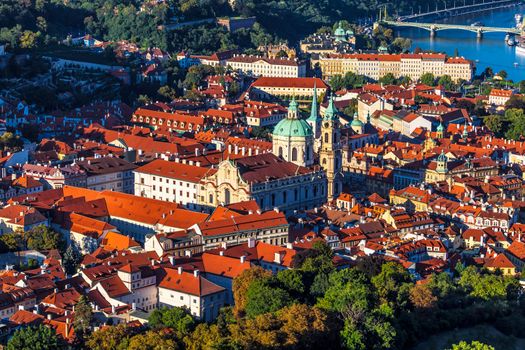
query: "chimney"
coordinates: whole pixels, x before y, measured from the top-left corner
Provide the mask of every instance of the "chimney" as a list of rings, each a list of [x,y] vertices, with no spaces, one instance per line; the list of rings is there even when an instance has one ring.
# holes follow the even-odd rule
[[[274,262],[278,264],[281,264],[282,262],[282,256],[280,252],[276,252],[274,255]]]
[[[199,270],[197,269],[195,269],[193,273],[194,275],[194,277],[199,277]]]
[[[220,252],[219,250],[219,255],[222,256],[224,256],[224,252],[222,249]]]
[[[181,275],[183,271],[182,265],[181,267],[180,265],[177,269],[179,275]]]
[[[47,314],[47,318],[48,320],[52,320],[52,314]]]
[[[286,248],[289,249],[293,249],[293,244],[291,242],[287,242],[289,243],[286,243]]]
[[[19,305],[18,308],[18,310],[25,310],[25,309],[24,305]]]
[[[111,308],[111,313],[114,314],[116,313],[116,309],[114,305],[112,305]]]
[[[241,264],[245,263],[246,259],[246,256],[242,255],[240,258],[240,260]]]
[[[254,248],[256,244],[256,240],[253,238],[249,238],[248,241],[248,248]]]
[[[168,256],[169,261],[171,265],[174,265],[175,263],[175,257],[173,256]]]

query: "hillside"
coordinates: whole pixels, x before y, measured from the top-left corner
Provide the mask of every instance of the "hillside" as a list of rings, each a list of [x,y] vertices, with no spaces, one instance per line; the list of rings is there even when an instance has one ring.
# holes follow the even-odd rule
[[[386,4],[390,13],[407,13],[420,6],[424,9],[428,6],[436,6],[433,0],[403,0],[399,1],[381,0],[229,0],[168,0],[164,2],[131,0],[72,0],[68,1],[50,0],[3,0],[0,4],[0,42],[9,43],[13,47],[30,48],[49,44],[57,40],[62,40],[68,35],[74,36],[89,33],[106,40],[130,40],[145,46],[153,45],[168,49],[179,49],[173,41],[180,41],[181,33],[174,34],[162,29],[163,25],[175,21],[185,21],[222,16],[255,16],[262,27],[262,31],[272,37],[295,41],[323,26],[332,25],[335,21],[343,19],[354,21],[375,16],[380,8]],[[221,37],[220,41],[224,47],[231,38]],[[259,28],[255,35],[262,34]],[[451,4],[453,0],[446,0]]]

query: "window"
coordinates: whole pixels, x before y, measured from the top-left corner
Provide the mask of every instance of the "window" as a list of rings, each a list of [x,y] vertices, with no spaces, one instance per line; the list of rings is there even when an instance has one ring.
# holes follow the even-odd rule
[[[329,142],[329,135],[330,134],[326,133],[324,135],[324,142],[327,143]]]
[[[298,153],[296,148],[294,147],[292,150],[292,161],[297,161],[297,157],[298,157],[297,153]]]

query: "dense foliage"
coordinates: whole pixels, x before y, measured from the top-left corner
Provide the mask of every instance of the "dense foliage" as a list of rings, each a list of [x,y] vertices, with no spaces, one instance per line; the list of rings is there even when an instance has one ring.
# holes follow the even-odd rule
[[[242,47],[247,43],[264,42],[273,37],[277,37],[289,40],[297,40],[324,26],[330,25],[339,20],[354,21],[376,15],[379,8],[386,4],[390,13],[408,13],[417,5],[423,8],[436,6],[432,0],[404,0],[396,2],[389,0],[293,0],[289,1],[245,0],[235,0],[233,9],[226,0],[172,0],[165,3],[145,2],[137,0],[118,1],[114,0],[74,0],[70,1],[48,0],[3,0],[0,5],[0,42],[8,42],[12,47],[31,48],[52,44],[65,39],[68,35],[78,36],[88,33],[107,40],[128,40],[138,43],[143,47],[155,46],[176,51],[187,42],[192,43],[184,49],[201,47],[209,51],[213,47],[224,48],[238,46]],[[170,24],[202,19],[236,15],[255,16],[262,27],[239,34],[231,34],[220,28],[211,29],[206,26],[194,27],[183,27],[172,32],[166,26]],[[406,47],[407,43],[400,39],[394,46],[400,49]],[[454,0],[447,0],[451,5]],[[269,37],[262,28],[269,32]]]
[[[365,258],[354,268],[336,270],[332,264],[332,252],[326,246],[318,244],[313,251],[300,252],[294,260],[295,269],[281,271],[274,275],[258,267],[245,271],[234,280],[233,289],[235,308],[223,308],[216,322],[196,324],[185,310],[179,308],[158,310],[152,313],[148,331],[135,335],[125,330],[124,326],[105,328],[94,333],[88,341],[88,345],[100,350],[133,348],[132,344],[150,344],[157,342],[182,349],[314,349],[323,348],[330,344],[330,349],[405,349],[439,332],[486,323],[494,324],[504,334],[517,335],[523,332],[524,311],[520,305],[520,287],[517,279],[479,270],[473,266],[465,267],[459,263],[453,275],[445,273],[433,275],[426,284],[416,284],[405,268],[396,262],[386,262],[379,257]],[[477,342],[469,343],[462,342],[455,345],[447,344],[453,349],[491,349]]]
[[[53,328],[42,325],[38,327],[31,327],[21,328],[15,331],[13,335],[9,340],[7,344],[7,350],[57,350],[63,348],[63,344],[60,343],[55,331]]]

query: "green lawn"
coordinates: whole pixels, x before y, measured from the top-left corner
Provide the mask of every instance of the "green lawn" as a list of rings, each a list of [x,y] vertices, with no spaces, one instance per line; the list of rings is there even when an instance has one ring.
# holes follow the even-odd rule
[[[502,333],[493,327],[488,325],[479,325],[474,327],[444,332],[433,336],[415,346],[410,350],[440,350],[449,349],[452,345],[464,340],[469,342],[475,340],[491,345],[497,350],[518,350],[525,349],[525,339],[512,336],[508,336]]]

